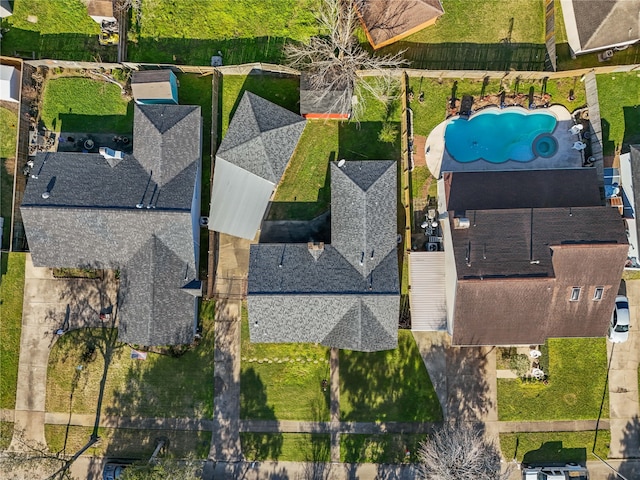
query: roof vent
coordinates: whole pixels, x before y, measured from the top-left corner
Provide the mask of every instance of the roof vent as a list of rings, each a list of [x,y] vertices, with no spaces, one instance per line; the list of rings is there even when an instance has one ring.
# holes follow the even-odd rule
[[[44,199],[48,199],[50,197],[50,193],[47,191],[46,191],[42,193],[42,198]]]
[[[141,209],[145,206],[143,205],[145,204],[139,203],[137,205],[136,203],[136,208]]]
[[[308,249],[309,253],[313,256],[315,260],[319,260],[318,259],[323,252],[324,250],[324,242],[308,242]]]
[[[340,168],[344,167],[344,166],[346,162],[346,160],[344,159],[340,159],[337,165]]]
[[[464,217],[457,217],[459,218],[454,218],[454,228],[457,229],[468,229],[470,226],[470,222],[468,218]]]

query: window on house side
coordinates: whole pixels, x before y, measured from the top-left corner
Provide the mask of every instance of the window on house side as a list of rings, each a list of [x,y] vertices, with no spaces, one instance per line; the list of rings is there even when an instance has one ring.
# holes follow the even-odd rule
[[[598,301],[602,299],[603,295],[604,287],[596,287],[594,293],[593,301]]]
[[[573,287],[572,290],[570,301],[578,301],[580,297],[581,287]]]

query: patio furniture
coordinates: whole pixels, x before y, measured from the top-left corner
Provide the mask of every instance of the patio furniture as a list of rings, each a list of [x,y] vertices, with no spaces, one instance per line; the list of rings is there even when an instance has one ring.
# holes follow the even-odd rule
[[[580,151],[585,149],[587,145],[583,142],[579,141],[576,142],[575,141],[572,147],[574,149]]]
[[[574,135],[576,135],[580,133],[583,129],[584,128],[582,124],[576,124],[569,129],[569,132]]]

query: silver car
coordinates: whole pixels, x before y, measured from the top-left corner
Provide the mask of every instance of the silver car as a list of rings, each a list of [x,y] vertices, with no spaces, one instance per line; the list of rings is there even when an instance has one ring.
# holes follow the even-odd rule
[[[612,314],[611,321],[608,332],[608,339],[613,343],[622,343],[627,341],[629,334],[630,318],[628,298],[622,295],[618,295],[615,302],[615,306]]]

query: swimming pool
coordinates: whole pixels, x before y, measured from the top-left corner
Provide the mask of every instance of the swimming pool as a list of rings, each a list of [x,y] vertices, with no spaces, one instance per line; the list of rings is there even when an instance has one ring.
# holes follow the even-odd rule
[[[446,150],[456,161],[466,163],[483,159],[491,163],[503,163],[509,160],[521,162],[528,162],[540,156],[547,158],[552,156],[557,152],[558,146],[556,139],[551,135],[557,125],[557,119],[552,113],[540,112],[488,110],[477,114],[468,119],[458,118],[450,120],[446,127],[444,136]]]

